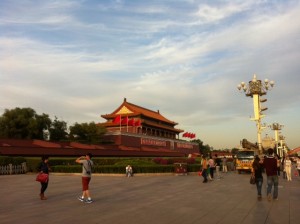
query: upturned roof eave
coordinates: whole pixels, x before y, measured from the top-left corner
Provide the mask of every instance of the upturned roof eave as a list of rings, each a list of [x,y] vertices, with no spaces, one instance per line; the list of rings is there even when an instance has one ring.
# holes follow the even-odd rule
[[[107,119],[111,119],[115,118],[115,117],[120,114],[116,114],[125,106],[126,107],[130,110],[134,112],[133,113],[129,113],[123,114],[130,117],[136,116],[140,115],[139,116],[143,115],[143,116],[147,117],[161,121],[171,124],[176,125],[178,125],[178,123],[170,120],[166,118],[159,113],[149,109],[133,104],[126,101],[126,98],[125,98],[122,104],[110,114],[101,115],[102,118]],[[152,113],[152,117],[151,115]]]

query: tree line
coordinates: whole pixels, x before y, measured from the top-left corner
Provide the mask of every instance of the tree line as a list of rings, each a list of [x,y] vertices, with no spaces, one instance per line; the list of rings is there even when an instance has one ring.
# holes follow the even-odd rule
[[[95,122],[85,123],[76,123],[68,127],[67,122],[60,120],[55,116],[54,120],[51,119],[48,114],[43,113],[38,115],[35,110],[31,108],[20,108],[19,107],[10,110],[6,108],[4,112],[0,119],[0,138],[21,139],[34,139],[54,141],[78,141],[84,143],[100,143],[100,138],[104,135],[106,131],[104,127],[95,124]]]

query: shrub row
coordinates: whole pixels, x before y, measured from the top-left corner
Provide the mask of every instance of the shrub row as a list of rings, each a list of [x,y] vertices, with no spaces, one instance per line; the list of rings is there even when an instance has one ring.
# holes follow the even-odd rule
[[[122,158],[100,158],[94,157],[93,161],[95,165],[147,165],[157,164],[166,165],[170,165],[176,163],[180,163],[195,164],[199,162],[194,158],[186,158],[182,157],[178,158],[153,158],[149,157],[137,158],[128,158],[130,157]],[[50,162],[52,166],[61,165],[76,165],[75,160],[77,158],[50,158]]]
[[[195,164],[197,162],[195,158],[182,158],[184,157],[176,158],[163,158],[157,157],[159,158],[154,158],[153,161],[154,162],[157,164],[167,165],[168,164],[180,163]]]
[[[94,173],[125,173],[125,167],[130,164],[133,168],[134,173],[155,173],[174,172],[174,163],[179,162],[188,163],[188,172],[194,172],[199,171],[200,167],[199,163],[195,164],[196,161],[186,158],[155,158],[147,157],[145,158],[93,158],[94,165],[93,170]],[[76,158],[50,158],[49,163],[53,172],[78,173],[82,171],[80,166],[75,162]],[[30,172],[36,172],[39,165],[41,161],[41,157],[18,157],[0,156],[0,165],[6,165],[10,164],[17,165],[21,164],[23,162],[27,162],[27,170]]]
[[[175,171],[174,165],[136,165],[138,166],[133,166],[133,173],[171,173]],[[101,166],[97,165],[93,167],[93,173],[115,173],[120,174],[125,173],[125,166],[123,165],[105,165]],[[79,165],[70,165],[68,166],[58,165],[52,167],[52,172],[71,173],[81,173],[83,168]],[[187,168],[188,172],[196,172],[200,170],[201,166],[198,164],[194,164],[192,165],[188,165]]]
[[[0,156],[0,166],[5,166],[9,164],[15,165],[19,165],[24,162],[26,162],[26,159],[22,157],[14,157],[4,156]]]

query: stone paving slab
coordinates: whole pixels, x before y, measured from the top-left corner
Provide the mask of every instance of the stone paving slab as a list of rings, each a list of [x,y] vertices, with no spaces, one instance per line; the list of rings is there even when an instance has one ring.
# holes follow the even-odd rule
[[[40,184],[34,180],[35,174],[0,176],[0,193],[1,197],[0,208],[0,224],[29,223],[52,223],[73,223],[130,224],[184,224],[202,223],[206,224],[215,223],[222,224],[241,223],[246,224],[250,223],[257,224],[263,223],[270,224],[296,224],[300,223],[300,179],[294,179],[291,183],[280,178],[279,187],[279,200],[270,202],[266,200],[265,185],[263,201],[258,201],[256,197],[256,186],[249,184],[249,174],[238,174],[234,172],[224,174],[222,179],[203,184],[202,177],[195,175],[182,176],[168,175],[137,175],[131,178],[127,178],[123,176],[103,176],[99,175],[93,176],[90,187],[94,203],[88,204],[80,202],[77,198],[81,193],[81,176],[74,175],[51,174],[47,192],[48,200],[44,201],[39,200],[39,195]]]

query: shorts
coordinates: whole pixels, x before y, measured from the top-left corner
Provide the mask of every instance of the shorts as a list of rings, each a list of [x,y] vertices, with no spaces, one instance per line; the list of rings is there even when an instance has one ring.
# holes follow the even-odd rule
[[[89,189],[89,185],[91,178],[89,177],[82,177],[82,187],[83,191],[85,191]]]

